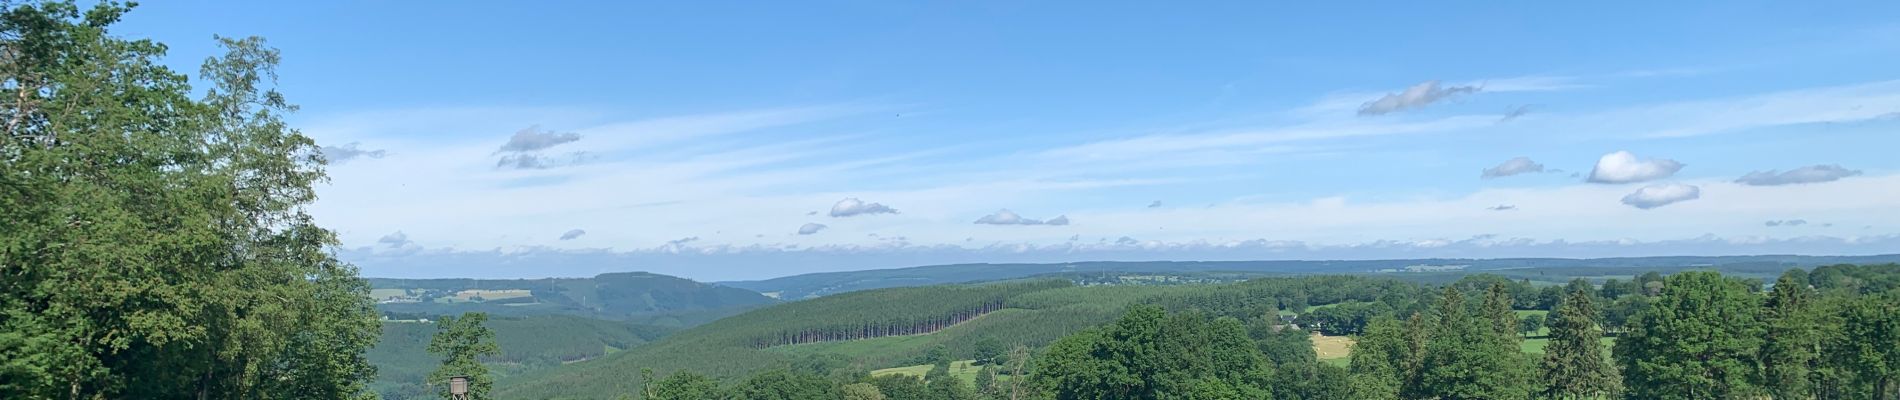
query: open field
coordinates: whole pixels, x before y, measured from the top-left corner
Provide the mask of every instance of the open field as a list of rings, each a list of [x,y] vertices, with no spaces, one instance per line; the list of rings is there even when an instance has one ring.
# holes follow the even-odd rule
[[[1351,337],[1341,336],[1328,336],[1317,333],[1313,333],[1311,337],[1318,359],[1323,360],[1344,360],[1349,358],[1351,347],[1355,342]]]
[[[949,371],[951,375],[968,383],[973,383],[982,367],[974,364],[974,360],[961,360],[952,362]],[[920,365],[882,369],[872,371],[871,376],[877,376],[899,374],[911,375],[923,378],[933,366],[926,364]]]
[[[531,290],[525,289],[470,289],[456,292],[454,296],[445,301],[462,302],[467,302],[474,301],[478,297],[485,301],[490,301],[504,299],[526,297],[530,297],[532,294]]]
[[[392,297],[403,297],[410,296],[408,289],[390,288],[371,289],[368,296],[374,299],[384,299]]]

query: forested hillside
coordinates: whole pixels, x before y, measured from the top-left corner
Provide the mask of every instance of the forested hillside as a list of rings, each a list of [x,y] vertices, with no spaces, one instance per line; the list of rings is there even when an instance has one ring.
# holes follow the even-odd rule
[[[378,309],[394,319],[411,319],[435,315],[451,315],[473,311],[502,316],[520,316],[562,314],[655,325],[692,326],[774,302],[773,299],[748,290],[703,283],[671,276],[639,272],[601,274],[592,278],[560,278],[520,280],[436,279],[369,279]]]
[[[1746,272],[1770,277],[1788,268],[1843,264],[1879,264],[1900,262],[1900,255],[1854,256],[1783,256],[1647,257],[1583,259],[1539,258],[1493,259],[1424,259],[1301,261],[1216,261],[1085,262],[1048,264],[965,264],[806,274],[755,281],[719,282],[724,285],[748,289],[790,300],[868,289],[1004,280],[1052,274],[1103,272],[1135,273],[1240,272],[1258,275],[1289,274],[1371,274],[1388,273],[1447,282],[1475,272],[1497,273],[1517,279],[1528,279],[1559,283],[1576,276],[1630,276],[1649,271],[1668,273],[1683,270],[1712,268],[1730,272]]]
[[[487,320],[486,326],[494,332],[502,354],[482,360],[503,377],[595,358],[656,340],[672,332],[671,328],[559,315],[544,315],[527,317],[500,317]],[[380,341],[367,354],[368,360],[377,368],[377,380],[371,387],[386,400],[431,398],[433,394],[424,384],[425,378],[440,362],[440,355],[427,353],[426,348],[437,329],[434,323],[423,321],[384,321]]]
[[[1544,284],[1492,274],[1467,275],[1443,285],[1374,276],[1318,276],[1257,279],[1234,284],[1073,286],[1052,282],[886,289],[831,296],[770,307],[683,332],[657,343],[596,360],[502,380],[500,394],[524,398],[604,398],[638,394],[647,380],[638,371],[652,369],[655,399],[677,399],[683,384],[700,396],[745,396],[794,386],[832,395],[764,398],[838,398],[839,393],[872,389],[901,398],[940,399],[1033,398],[1273,398],[1277,399],[1586,398],[1628,394],[1632,398],[1727,398],[1778,393],[1774,398],[1870,399],[1881,390],[1893,390],[1890,373],[1867,362],[1900,354],[1898,346],[1868,347],[1869,343],[1900,343],[1888,324],[1900,321],[1900,266],[1838,266],[1789,270],[1772,281],[1696,271]],[[930,333],[876,337],[874,327],[985,308],[999,299],[1004,306]],[[1318,361],[1309,331],[1351,336],[1359,341],[1345,367]],[[924,379],[900,376],[868,377],[872,368],[937,364]],[[977,378],[948,378],[946,366],[956,359],[994,360],[971,365]],[[785,344],[790,336],[823,338],[809,343]]]

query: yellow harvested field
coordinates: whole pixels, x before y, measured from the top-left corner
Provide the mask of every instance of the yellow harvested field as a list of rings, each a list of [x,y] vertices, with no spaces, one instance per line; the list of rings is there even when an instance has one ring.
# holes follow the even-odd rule
[[[465,290],[457,292],[455,296],[455,301],[472,301],[472,298],[478,296],[486,300],[493,300],[531,296],[531,291],[526,289],[502,289],[500,290]]]
[[[1351,346],[1355,343],[1352,338],[1344,336],[1328,336],[1317,333],[1313,333],[1311,337],[1318,359],[1324,360],[1331,359],[1343,359],[1349,357]]]

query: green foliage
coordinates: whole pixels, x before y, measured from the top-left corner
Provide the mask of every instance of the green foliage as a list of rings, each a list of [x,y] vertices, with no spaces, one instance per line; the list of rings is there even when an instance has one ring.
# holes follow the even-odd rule
[[[708,377],[694,373],[682,371],[673,374],[653,384],[653,395],[646,400],[694,400],[717,399],[726,397],[726,393],[720,388],[718,382]]]
[[[1594,305],[1595,296],[1586,288],[1574,288],[1550,315],[1550,343],[1545,347],[1541,370],[1542,392],[1545,398],[1571,400],[1604,398],[1617,393],[1620,378],[1616,370],[1604,357],[1599,342],[1603,336],[1597,320],[1599,312]]]
[[[1418,386],[1425,396],[1452,399],[1527,399],[1530,392],[1527,360],[1518,348],[1515,313],[1509,309],[1508,296],[1503,285],[1494,285],[1488,291],[1482,308],[1474,312],[1457,287],[1447,287],[1432,312]]]
[[[641,345],[670,333],[672,329],[561,315],[543,315],[528,317],[498,317],[489,319],[485,325],[495,333],[495,340],[502,352],[498,355],[479,358],[499,380],[506,376],[555,367],[562,364],[601,357],[612,351]],[[434,396],[425,376],[439,365],[439,358],[428,353],[426,349],[436,329],[436,324],[417,322],[384,322],[380,342],[365,355],[375,368],[377,376],[372,388],[385,399],[394,400]]]
[[[1872,265],[1853,265],[1843,264],[1818,267],[1808,274],[1810,284],[1817,290],[1824,292],[1834,292],[1856,294],[1871,294],[1888,293],[1900,288],[1900,264]]]
[[[1843,391],[1855,398],[1865,398],[1869,393],[1873,399],[1887,399],[1900,398],[1900,295],[1891,292],[1876,296],[1866,296],[1849,302],[1841,312],[1839,333],[1833,340],[1827,356],[1843,373],[1845,382],[1854,387]]]
[[[5,3],[0,15],[0,137],[0,274],[0,391],[0,398],[357,398],[369,396],[365,385],[374,373],[362,354],[375,340],[377,325],[356,268],[337,262],[326,248],[337,243],[333,233],[315,225],[304,209],[314,198],[313,184],[325,179],[317,146],[282,120],[294,108],[273,88],[279,53],[257,38],[216,38],[224,53],[203,61],[198,88],[160,60],[167,46],[153,41],[122,39],[108,30],[133,7],[107,1],[84,8],[68,1]]]
[[[887,399],[926,399],[930,395],[923,380],[917,376],[901,374],[889,374],[870,378],[866,382],[875,386]]]
[[[1169,314],[1158,307],[1138,306],[1114,323],[1101,329],[1082,332],[1057,341],[1038,362],[1032,377],[1050,389],[1057,399],[1210,398],[1266,398],[1271,396],[1269,381],[1271,372],[1240,322],[1231,318],[1214,319],[1197,313]]]
[[[1825,338],[1819,329],[1820,315],[1814,292],[1809,286],[1807,273],[1799,269],[1792,269],[1777,280],[1764,307],[1762,315],[1765,326],[1764,342],[1761,348],[1761,361],[1765,386],[1772,397],[1786,399],[1810,398],[1814,392],[1814,371],[1819,365],[1819,352]]]
[[[1349,374],[1346,380],[1349,398],[1373,400],[1389,400],[1398,398],[1407,381],[1412,379],[1412,372],[1418,362],[1407,339],[1405,330],[1399,322],[1388,317],[1375,320],[1369,324],[1365,334],[1359,336],[1350,355]]]
[[[1761,345],[1763,329],[1759,322],[1757,299],[1742,282],[1724,277],[1717,273],[1691,271],[1670,276],[1648,308],[1631,324],[1626,334],[1617,342],[1615,353],[1624,373],[1624,385],[1630,396],[1641,398],[1674,399],[1718,399],[1743,398],[1759,394],[1761,377],[1757,352]]]
[[[1528,314],[1521,317],[1518,327],[1518,333],[1528,336],[1541,330],[1546,326],[1546,316],[1537,314]]]
[[[820,376],[781,369],[775,369],[753,376],[737,386],[732,392],[736,398],[750,400],[793,400],[836,399],[842,396],[838,386]]]
[[[843,400],[884,400],[888,398],[874,385],[867,383],[857,383],[841,386],[842,396]]]
[[[443,356],[441,365],[427,377],[430,383],[438,386],[438,393],[445,399],[450,398],[447,382],[453,377],[463,376],[469,379],[469,398],[475,400],[489,400],[494,381],[485,365],[479,362],[478,357],[497,355],[501,353],[494,341],[494,333],[485,326],[487,315],[480,313],[467,313],[459,317],[444,317],[437,325],[437,330],[428,347],[428,352]]]
[[[984,365],[994,364],[998,362],[1000,357],[1004,356],[1006,350],[1002,342],[992,337],[986,337],[977,340],[973,346],[973,358],[977,364]]]
[[[1256,342],[1256,347],[1268,361],[1276,365],[1307,365],[1317,362],[1317,355],[1309,332],[1281,325],[1279,319],[1253,318],[1246,323],[1249,337]]]

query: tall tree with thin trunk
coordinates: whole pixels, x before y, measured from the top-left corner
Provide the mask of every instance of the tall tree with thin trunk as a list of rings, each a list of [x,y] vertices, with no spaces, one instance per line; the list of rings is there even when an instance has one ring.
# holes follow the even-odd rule
[[[1574,289],[1563,299],[1550,317],[1550,342],[1546,347],[1541,370],[1544,397],[1554,399],[1586,399],[1607,398],[1618,391],[1620,380],[1616,370],[1604,357],[1599,341],[1602,335],[1597,318],[1599,313],[1594,304],[1595,296],[1586,289]]]
[[[487,314],[470,312],[459,317],[443,317],[438,323],[438,329],[427,349],[431,353],[443,355],[444,359],[439,367],[429,375],[429,384],[436,385],[443,398],[449,398],[448,383],[451,377],[463,376],[469,379],[470,400],[486,400],[494,382],[486,367],[478,361],[480,357],[500,354],[500,348],[495,342],[494,333],[485,326]]]
[[[314,184],[325,179],[322,156],[315,142],[288,125],[284,117],[297,109],[274,89],[279,53],[257,38],[214,38],[224,51],[203,61],[198,82],[168,67],[178,60],[162,60],[168,46],[151,40],[119,37],[109,30],[134,7],[121,2],[54,1],[0,2],[0,399],[357,398],[373,396],[365,386],[375,373],[363,353],[375,343],[379,327],[367,287],[354,268],[333,258],[334,233],[316,225],[305,209],[315,199]]]

